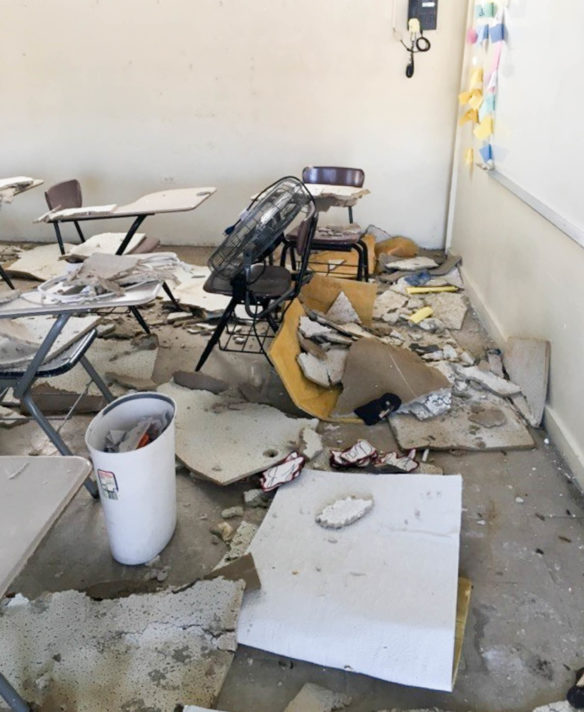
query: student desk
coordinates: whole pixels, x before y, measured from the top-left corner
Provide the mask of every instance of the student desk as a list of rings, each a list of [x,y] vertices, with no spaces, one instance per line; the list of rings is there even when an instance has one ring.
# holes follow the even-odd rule
[[[41,301],[40,295],[37,291],[28,292],[7,303],[0,304],[0,319],[10,319],[27,316],[47,315],[56,317],[33,357],[22,366],[14,367],[0,365],[0,395],[4,387],[12,387],[15,397],[24,402],[34,418],[62,455],[71,455],[70,450],[32,399],[30,391],[37,377],[45,377],[43,370],[50,366],[46,358],[52,347],[71,315],[94,312],[103,309],[143,305],[154,300],[158,294],[161,286],[160,282],[154,281],[139,286],[128,288],[120,295],[109,295],[105,298],[89,299],[81,297],[65,303],[59,302]],[[94,331],[83,336],[60,355],[50,361],[56,363],[52,370],[67,370],[72,367],[67,360],[73,364],[79,361],[108,402],[113,396],[84,354],[95,336]]]
[[[4,202],[11,202],[14,197],[31,189],[39,186],[43,183],[43,179],[30,179],[26,184],[23,180],[24,177],[13,177],[9,178],[4,178],[0,179],[0,209]],[[13,289],[13,284],[1,265],[0,266],[0,275],[9,287]]]
[[[147,194],[128,204],[119,206],[90,206],[64,210],[52,210],[37,219],[54,225],[61,253],[64,254],[64,247],[60,229],[60,223],[129,218],[133,220],[116,254],[123,254],[133,236],[147,217],[159,214],[190,211],[195,209],[216,192],[216,187],[195,187],[182,189],[174,189]]]
[[[82,457],[46,457],[14,456],[0,458],[0,599],[4,596],[9,587],[52,526],[89,475],[92,465]],[[29,712],[30,708],[0,672],[0,695],[14,712]],[[42,498],[36,495],[42,485]]]

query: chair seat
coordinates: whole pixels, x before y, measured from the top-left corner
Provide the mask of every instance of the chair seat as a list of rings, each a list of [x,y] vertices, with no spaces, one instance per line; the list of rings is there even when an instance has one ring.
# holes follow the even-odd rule
[[[313,238],[311,246],[313,250],[348,249],[361,241],[361,231],[360,226],[335,229],[327,227],[317,229]],[[296,245],[297,236],[297,232],[293,231],[285,236],[285,240],[292,245]]]
[[[265,298],[276,298],[283,294],[291,288],[292,281],[292,277],[289,271],[283,267],[272,265],[257,264],[252,266],[249,284],[249,291],[255,296]],[[209,276],[202,288],[209,293],[222,294],[229,296],[233,295],[233,288],[230,280],[226,279],[214,273]]]

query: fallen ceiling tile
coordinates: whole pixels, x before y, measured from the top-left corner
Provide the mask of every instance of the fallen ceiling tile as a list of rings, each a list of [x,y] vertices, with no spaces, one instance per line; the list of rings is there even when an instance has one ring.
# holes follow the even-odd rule
[[[439,319],[448,329],[461,330],[468,308],[467,300],[462,294],[454,293],[425,294],[425,300],[432,309],[435,318]]]
[[[373,313],[374,318],[378,319],[382,319],[389,311],[393,311],[402,308],[408,300],[407,297],[390,289],[384,290],[384,292],[377,296],[374,304]]]
[[[73,257],[82,260],[94,253],[105,253],[115,255],[127,233],[120,232],[120,233],[107,232],[94,235],[78,245],[72,245],[69,250],[67,255],[69,259]],[[125,253],[130,253],[134,250],[139,247],[146,237],[144,233],[135,233],[132,237],[125,250]]]
[[[174,709],[177,704],[191,701],[206,706],[213,705],[231,664],[236,646],[235,632],[244,589],[244,583],[218,579],[211,581],[201,581],[180,592],[133,595],[125,598],[96,601],[75,590],[47,595],[31,602],[18,595],[8,603],[0,617],[0,656],[3,661],[2,671],[28,700],[46,709],[55,707],[83,712],[101,712],[105,710]]]
[[[295,448],[303,427],[315,427],[318,423],[317,419],[293,418],[270,406],[242,401],[238,396],[226,393],[218,395],[205,391],[188,390],[171,382],[159,386],[158,391],[173,398],[177,404],[176,427],[176,451],[179,458],[189,469],[221,485],[226,485],[268,468],[281,460]]]
[[[245,595],[238,626],[238,643],[317,664],[361,673],[384,680],[442,690],[451,690],[453,680],[458,579],[462,478],[458,476],[393,475],[387,478],[376,475],[305,470],[301,478],[279,489],[250,548],[263,588]],[[323,505],[345,495],[349,491],[375,499],[376,506],[356,524],[337,531],[320,528],[314,518]]]
[[[33,316],[29,317],[23,317],[13,320],[0,320],[0,363],[7,364],[15,364],[27,362],[36,351],[48,333],[55,321],[52,316]],[[82,317],[71,317],[66,323],[63,329],[53,344],[48,355],[49,359],[56,357],[100,322],[100,316],[91,315]]]
[[[416,448],[430,448],[438,450],[460,449],[469,450],[528,449],[535,445],[532,437],[514,408],[504,399],[486,391],[480,401],[480,405],[484,408],[495,409],[502,412],[506,419],[505,427],[488,428],[469,421],[476,403],[467,399],[453,397],[452,409],[447,413],[427,420],[421,421],[411,415],[392,414],[389,421],[400,448],[407,451]]]
[[[204,291],[203,288],[207,278],[201,274],[201,276],[192,277],[172,287],[172,291],[176,299],[182,306],[199,307],[208,311],[223,311],[230,301],[230,297],[219,294],[214,294]],[[206,270],[206,277],[211,272],[206,268],[200,268]]]
[[[296,697],[289,703],[283,712],[334,712],[350,705],[352,700],[350,696],[342,693],[337,693],[312,683],[307,683],[302,688]]]
[[[456,365],[455,370],[459,377],[473,382],[478,384],[487,390],[497,395],[504,396],[510,396],[518,394],[521,390],[518,385],[507,380],[499,377],[490,371],[484,370],[477,366],[473,366],[465,367]]]
[[[342,290],[324,316],[329,320],[340,324],[351,323],[360,323],[360,318],[346,294]]]
[[[426,269],[430,269],[438,267],[438,263],[432,258],[423,256],[419,256],[415,257],[388,261],[383,262],[386,270],[413,271],[418,271]]]
[[[58,244],[52,244],[42,245],[23,252],[20,257],[7,268],[5,268],[8,273],[12,275],[27,277],[40,281],[45,281],[64,274],[75,267],[60,260],[61,254]],[[65,243],[65,251],[67,252],[73,246]]]
[[[528,422],[536,427],[540,425],[543,416],[547,395],[550,359],[550,342],[536,339],[512,337],[508,339],[504,354],[504,365],[512,381],[517,383],[526,399],[531,415]]]

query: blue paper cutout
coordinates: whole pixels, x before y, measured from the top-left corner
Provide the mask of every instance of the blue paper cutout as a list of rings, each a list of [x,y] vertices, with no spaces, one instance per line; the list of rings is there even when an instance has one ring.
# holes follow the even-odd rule
[[[493,43],[504,41],[505,37],[505,27],[503,23],[498,23],[491,27],[490,32],[490,38]]]
[[[492,148],[491,144],[485,144],[479,151],[481,156],[484,162],[487,163],[493,160]]]
[[[488,41],[489,37],[489,26],[488,24],[484,24],[478,27],[478,42],[480,43]]]

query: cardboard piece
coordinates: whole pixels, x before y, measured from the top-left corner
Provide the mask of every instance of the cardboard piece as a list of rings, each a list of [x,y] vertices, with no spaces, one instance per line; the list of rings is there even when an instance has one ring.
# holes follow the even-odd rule
[[[350,346],[343,377],[343,391],[336,404],[336,413],[343,414],[352,413],[355,409],[388,393],[397,395],[404,405],[435,391],[451,387],[448,379],[438,370],[429,366],[416,354],[406,349],[392,346],[373,339],[362,339]]]
[[[336,668],[350,670],[397,683],[451,691],[454,666],[462,480],[461,476],[395,475],[384,477],[364,474],[332,473],[305,470],[302,476],[279,490],[250,548],[263,586],[245,597],[238,625],[238,642],[282,655]],[[348,527],[334,532],[319,527],[313,519],[323,505],[349,494],[374,497],[375,505],[366,517]]]

